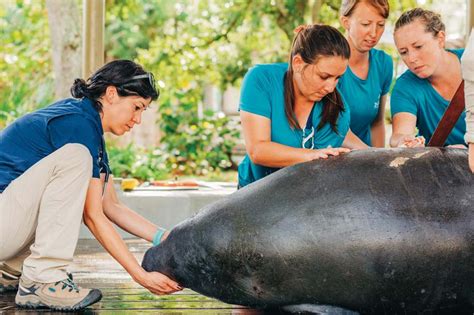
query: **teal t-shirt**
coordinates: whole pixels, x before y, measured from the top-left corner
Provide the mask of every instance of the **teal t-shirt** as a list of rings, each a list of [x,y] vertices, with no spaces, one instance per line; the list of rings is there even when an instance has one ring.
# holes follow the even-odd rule
[[[346,101],[349,108],[351,116],[350,121],[350,127],[353,133],[359,137],[363,142],[370,146],[372,145],[371,140],[371,126],[379,113],[380,98],[388,93],[392,79],[393,73],[393,62],[391,57],[383,51],[372,48],[369,52],[369,71],[366,79],[364,80],[355,75],[349,67],[339,81],[338,88]]]
[[[249,70],[245,76],[242,84],[240,100],[240,110],[265,117],[271,120],[271,141],[292,147],[302,147],[302,131],[298,130],[292,129],[285,113],[284,96],[284,76],[288,67],[288,63],[279,63],[277,64],[267,64],[257,65]],[[350,112],[347,107],[340,114],[337,123],[338,134],[333,131],[329,123],[324,125],[320,130],[316,130],[321,118],[323,102],[318,102],[314,104],[313,117],[313,125],[315,129],[314,144],[314,149],[333,147],[340,147],[349,129]],[[238,169],[239,177],[239,186],[243,187],[276,171],[279,168],[272,168],[254,164],[247,154],[240,164]]]
[[[419,131],[419,135],[423,136],[428,143],[445,111],[449,104],[449,101],[443,98],[433,87],[427,79],[421,79],[409,70],[407,70],[396,81],[391,97],[391,113],[392,117],[396,114],[402,112],[407,112],[415,115],[417,119],[416,126]],[[460,144],[464,144],[464,135],[466,131],[465,116],[465,112],[463,112],[447,139],[446,145]],[[460,59],[465,49],[448,50],[455,54]]]

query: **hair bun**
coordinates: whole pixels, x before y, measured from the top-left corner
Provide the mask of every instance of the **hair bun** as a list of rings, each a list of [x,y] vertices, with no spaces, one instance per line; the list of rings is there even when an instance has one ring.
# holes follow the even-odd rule
[[[82,98],[85,96],[87,88],[87,84],[86,84],[85,80],[78,78],[76,79],[75,79],[73,84],[70,90],[71,94],[74,98]]]

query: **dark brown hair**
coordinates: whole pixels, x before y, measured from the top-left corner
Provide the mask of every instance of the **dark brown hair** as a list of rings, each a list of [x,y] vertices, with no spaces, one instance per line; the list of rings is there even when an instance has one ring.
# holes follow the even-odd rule
[[[431,11],[420,8],[415,8],[405,12],[400,16],[396,22],[394,33],[400,28],[413,22],[416,20],[420,20],[425,26],[425,31],[434,35],[432,36],[437,36],[440,31],[445,31],[445,26],[441,19],[441,15]]]
[[[70,90],[71,94],[74,98],[81,98],[85,97],[90,99],[98,112],[102,112],[102,105],[99,100],[104,94],[108,86],[115,86],[120,96],[140,96],[146,99],[150,98],[155,101],[159,96],[159,91],[155,86],[153,74],[145,71],[142,66],[130,60],[116,60],[106,64],[99,69],[86,80],[78,78],[74,81],[73,85]]]
[[[386,19],[388,18],[389,14],[390,7],[389,6],[388,0],[343,0],[341,4],[340,11],[341,16],[344,16],[349,17],[353,12],[359,3],[366,3],[375,8],[381,15],[383,17]]]
[[[289,57],[288,69],[284,78],[284,89],[285,111],[288,120],[291,126],[296,129],[300,129],[294,110],[295,96],[295,92],[293,82],[294,71],[292,65],[293,56],[300,55],[304,62],[308,64],[315,64],[320,57],[340,56],[348,60],[350,56],[350,48],[348,43],[344,36],[336,29],[330,26],[314,24],[315,25],[300,26],[295,30],[296,34],[293,41],[291,51]],[[325,124],[329,122],[332,129],[337,133],[337,120],[341,111],[344,111],[344,105],[341,97],[336,88],[333,92],[328,94],[322,99],[324,106],[320,123],[317,127],[317,130],[321,129]]]

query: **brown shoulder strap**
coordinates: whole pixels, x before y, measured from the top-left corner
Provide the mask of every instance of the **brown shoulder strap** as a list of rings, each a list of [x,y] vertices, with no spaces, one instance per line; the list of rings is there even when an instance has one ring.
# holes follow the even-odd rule
[[[445,142],[462,113],[465,108],[464,87],[464,81],[462,81],[451,101],[432,136],[427,146],[434,146],[439,147],[444,146]]]

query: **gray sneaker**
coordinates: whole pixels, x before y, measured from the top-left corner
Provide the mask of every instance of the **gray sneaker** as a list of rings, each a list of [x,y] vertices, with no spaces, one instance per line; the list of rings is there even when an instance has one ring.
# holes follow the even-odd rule
[[[20,307],[31,308],[48,308],[60,311],[75,311],[80,310],[97,302],[102,298],[102,294],[100,290],[96,289],[87,289],[77,286],[70,277],[64,280],[52,283],[39,283],[31,280],[22,275],[20,279],[19,288],[15,300],[16,305]]]
[[[21,275],[21,273],[13,269],[6,265],[2,264],[0,264],[0,293],[17,291],[16,290],[18,289],[19,279]]]

